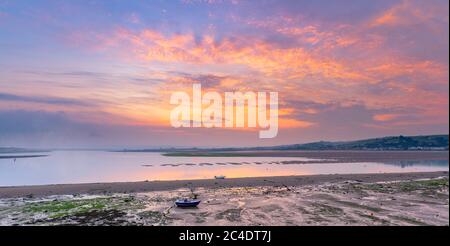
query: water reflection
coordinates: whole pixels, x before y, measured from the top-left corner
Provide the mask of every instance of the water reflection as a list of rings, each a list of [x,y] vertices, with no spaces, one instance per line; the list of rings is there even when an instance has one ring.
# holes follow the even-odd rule
[[[395,161],[385,162],[385,164],[392,165],[401,166],[399,167],[405,168],[415,166],[435,166],[448,167],[449,165],[449,161],[447,160],[403,160],[399,161]]]
[[[169,157],[163,156],[158,153],[129,153],[94,151],[53,151],[44,157],[30,158],[18,158],[15,162],[11,159],[0,159],[0,186],[25,185],[75,183],[157,180],[202,179],[210,179],[217,175],[224,175],[229,178],[246,177],[328,174],[408,172],[448,171],[448,161],[403,161],[383,163],[364,162],[360,163],[323,163],[324,159],[317,159],[282,157],[278,158],[272,157]]]

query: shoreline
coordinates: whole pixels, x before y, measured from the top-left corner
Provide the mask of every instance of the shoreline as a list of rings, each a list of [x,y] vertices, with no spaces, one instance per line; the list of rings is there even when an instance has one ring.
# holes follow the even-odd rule
[[[30,158],[36,158],[50,156],[48,155],[2,155],[4,156],[0,156],[0,159],[13,159]]]
[[[263,150],[261,151],[203,151],[169,152],[162,153],[163,156],[176,157],[298,157],[316,159],[321,159],[334,160],[338,162],[378,162],[401,161],[435,160],[449,160],[449,150],[435,151],[399,151],[395,150],[391,151],[381,150],[380,151],[366,150],[342,151],[338,150],[321,150],[317,151],[301,150]]]
[[[286,176],[257,177],[239,178],[232,178],[220,180],[216,179],[181,180],[165,181],[149,181],[127,182],[95,183],[63,184],[36,185],[26,186],[6,186],[0,187],[0,199],[4,198],[35,197],[57,195],[90,194],[129,193],[134,193],[156,191],[167,191],[182,188],[222,188],[245,187],[272,186],[294,186],[313,185],[327,183],[333,183],[345,181],[355,181],[367,183],[409,180],[427,179],[450,176],[448,171],[441,171],[437,172],[422,172],[400,173],[378,173],[356,174],[340,174],[318,175]]]

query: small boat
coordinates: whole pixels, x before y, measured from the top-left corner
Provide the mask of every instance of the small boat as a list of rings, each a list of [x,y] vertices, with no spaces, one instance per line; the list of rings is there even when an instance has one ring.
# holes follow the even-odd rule
[[[175,204],[179,207],[197,207],[197,206],[201,201],[197,199],[179,199],[175,201]]]
[[[214,176],[216,180],[217,179],[225,179],[225,176],[221,175],[217,176]]]

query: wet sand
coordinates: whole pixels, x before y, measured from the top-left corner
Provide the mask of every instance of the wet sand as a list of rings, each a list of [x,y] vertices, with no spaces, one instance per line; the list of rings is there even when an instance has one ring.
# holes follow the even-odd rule
[[[203,188],[180,188],[172,190],[131,193],[117,193],[97,195],[56,195],[40,197],[6,198],[0,199],[0,225],[155,225],[232,225],[291,225],[306,226],[351,225],[355,226],[370,225],[434,225],[449,226],[449,208],[448,177],[384,182],[372,182],[381,179],[408,178],[406,176],[398,177],[392,176],[388,177],[368,176],[358,176],[361,180],[345,180],[295,186],[268,184],[264,186],[223,188],[218,186]],[[173,204],[176,199],[195,195],[202,201],[197,208],[178,208]],[[415,178],[423,178],[428,175],[415,175]],[[373,181],[368,183],[362,180]]]
[[[274,151],[270,150],[266,151],[199,151],[182,152],[184,151],[164,153],[165,156],[196,157],[301,157],[315,159],[321,159],[325,162],[329,161],[330,159],[339,162],[380,162],[418,160],[449,160],[449,151],[365,151],[361,150],[355,151],[332,151],[328,150],[318,151],[302,151],[292,150]]]
[[[214,179],[194,180],[156,181],[128,182],[100,183],[76,184],[43,185],[33,186],[0,187],[0,198],[35,197],[55,195],[96,194],[131,193],[157,191],[164,191],[173,190],[181,188],[223,188],[246,187],[271,186],[282,186],[280,187],[293,186],[316,185],[327,183],[333,183],[345,181],[353,181],[369,183],[408,180],[425,179],[443,177],[448,177],[448,171],[442,172],[416,173],[394,173],[360,174],[313,175],[307,176],[287,176],[265,177],[238,178],[218,180]]]

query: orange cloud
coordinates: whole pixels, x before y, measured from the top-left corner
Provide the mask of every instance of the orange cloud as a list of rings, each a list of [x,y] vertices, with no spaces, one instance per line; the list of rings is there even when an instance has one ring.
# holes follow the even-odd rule
[[[379,121],[389,121],[394,119],[398,117],[398,115],[394,114],[378,114],[378,115],[373,116],[374,120]]]
[[[326,27],[320,23],[300,23],[298,17],[285,15],[265,20],[245,20],[241,18],[233,19],[247,25],[276,33],[283,37],[288,37],[291,45],[283,45],[264,37],[244,35],[218,37],[209,33],[195,34],[191,32],[177,33],[168,33],[152,29],[137,31],[121,28],[116,30],[110,35],[99,35],[98,46],[109,51],[117,50],[129,60],[164,68],[166,71],[173,70],[196,74],[205,74],[215,76],[218,83],[208,84],[208,89],[221,92],[236,90],[270,90],[280,92],[280,106],[286,101],[301,98],[318,103],[362,104],[371,109],[395,107],[408,108],[420,108],[423,116],[438,112],[444,115],[448,114],[442,105],[447,105],[448,87],[448,65],[437,60],[420,58],[398,49],[389,49],[390,37],[386,35],[386,27],[412,25],[418,21],[423,21],[433,27],[430,16],[437,10],[430,7],[423,8],[405,1],[381,13],[372,19],[351,25],[338,23]],[[152,104],[162,113],[145,115],[133,108],[146,108],[138,102],[133,107],[123,106],[116,113],[129,115],[145,122],[146,117],[162,117],[169,109],[167,102],[172,91],[179,90],[190,91],[191,83],[200,82],[198,78],[162,72],[161,83],[152,87],[159,100],[158,105]],[[294,113],[319,114],[318,109],[293,110],[281,107],[279,111],[286,112],[285,119]],[[398,115],[380,113],[372,118],[378,122],[392,122]],[[300,121],[295,123],[288,121],[285,126],[309,127],[313,123]],[[415,50],[414,43],[408,43]]]
[[[279,127],[282,128],[286,129],[287,128],[307,128],[315,125],[316,124],[312,122],[295,119],[284,118],[280,118],[279,121]]]
[[[431,4],[426,3],[428,2],[422,2],[403,0],[402,2],[383,12],[375,18],[374,18],[370,24],[370,26],[374,27],[379,26],[395,26],[408,25],[416,23],[424,23],[428,21],[436,18],[441,15],[446,12],[438,6]],[[446,18],[448,23],[448,16],[447,18]]]
[[[139,59],[147,61],[174,63],[183,63],[200,65],[205,64],[228,64],[244,66],[267,76],[283,78],[299,79],[311,74],[315,74],[328,78],[334,78],[355,80],[365,78],[363,75],[352,72],[337,61],[327,58],[316,56],[300,47],[288,48],[280,48],[275,45],[262,40],[250,37],[240,38],[226,38],[217,42],[213,36],[205,35],[199,39],[201,41],[196,41],[193,34],[182,34],[164,35],[153,30],[145,30],[138,33],[134,33],[124,29],[119,29],[107,44],[122,43],[127,53],[133,55]]]

